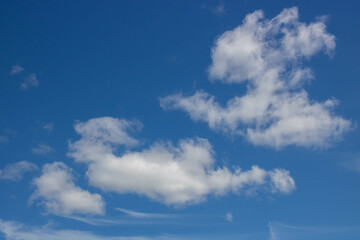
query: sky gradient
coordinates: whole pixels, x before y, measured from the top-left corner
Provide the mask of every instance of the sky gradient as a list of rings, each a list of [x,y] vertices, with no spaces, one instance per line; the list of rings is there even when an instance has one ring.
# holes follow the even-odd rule
[[[354,1],[329,2],[283,1],[1,1],[0,9],[0,159],[0,239],[9,240],[81,239],[100,240],[135,239],[175,239],[305,240],[360,239],[360,172],[359,93],[360,89],[358,61],[360,34],[359,4]]]

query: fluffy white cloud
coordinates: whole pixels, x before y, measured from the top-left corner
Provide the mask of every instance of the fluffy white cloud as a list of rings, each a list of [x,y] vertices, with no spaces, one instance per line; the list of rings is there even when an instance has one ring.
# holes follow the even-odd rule
[[[321,18],[316,22],[306,24],[298,21],[298,12],[297,8],[285,9],[277,16],[269,20],[263,19],[263,11],[258,11],[247,15],[242,25],[221,35],[216,41],[212,51],[212,63],[209,69],[209,78],[226,83],[247,83],[247,91],[245,95],[232,98],[223,106],[216,101],[213,95],[200,91],[191,96],[176,94],[162,98],[161,105],[164,109],[178,109],[186,111],[194,120],[207,122],[212,129],[235,135],[242,135],[255,145],[263,145],[279,148],[289,145],[325,147],[342,136],[342,134],[351,128],[351,122],[334,114],[332,109],[339,102],[335,99],[330,99],[324,102],[317,102],[309,99],[308,94],[301,86],[313,77],[311,70],[302,66],[302,62],[318,52],[323,51],[330,54],[335,47],[335,37],[327,32],[324,23]]]
[[[18,181],[22,179],[24,174],[28,172],[33,171],[37,169],[37,166],[34,164],[27,161],[23,161],[19,162],[7,165],[2,171],[0,168],[0,179],[14,181]]]
[[[45,164],[42,169],[42,175],[34,180],[33,183],[35,187],[35,191],[30,200],[39,200],[46,208],[49,213],[61,215],[80,214],[103,214],[105,205],[102,198],[99,194],[94,194],[82,189],[74,184],[74,178],[72,174],[72,170],[63,163],[61,162],[55,162],[51,164]]]
[[[269,173],[271,180],[273,184],[273,191],[279,191],[284,193],[288,193],[292,192],[295,187],[295,183],[293,179],[290,175],[289,171],[285,170],[275,169],[276,170],[272,171]]]
[[[309,58],[316,53],[323,50],[329,53],[335,48],[335,37],[326,32],[326,26],[321,18],[315,22],[307,24],[298,21],[298,9],[295,7],[289,9],[285,9],[278,15],[270,20],[264,20],[264,13],[260,10],[247,15],[242,25],[231,31],[227,31],[218,38],[212,50],[212,58],[213,62],[209,69],[210,77],[221,81],[230,83],[235,82],[251,81],[254,85],[259,81],[265,81],[264,77],[268,74],[275,74],[267,77],[278,78],[273,80],[279,81],[286,85],[291,84],[285,79],[279,79],[280,75],[287,72],[286,66],[290,66],[291,70],[295,70],[290,77],[295,77],[303,74],[308,75],[308,69],[302,69],[298,64],[305,58]]]
[[[123,126],[124,122],[129,123],[129,121],[107,117],[94,119],[75,125],[75,130],[81,135],[81,139],[70,144],[69,156],[80,162],[86,163],[88,167],[87,174],[90,184],[103,190],[116,192],[121,194],[134,193],[147,196],[151,199],[170,205],[181,205],[202,202],[209,194],[218,195],[223,195],[229,192],[238,193],[246,189],[254,190],[259,187],[273,186],[280,192],[288,192],[285,186],[278,189],[280,185],[273,182],[272,171],[266,171],[254,165],[250,170],[243,171],[238,167],[234,172],[226,168],[215,167],[214,153],[210,144],[206,139],[197,138],[181,140],[177,146],[167,143],[156,143],[146,149],[139,151],[127,151],[121,155],[115,154],[116,145],[129,143],[123,139],[128,139],[127,133]],[[295,190],[295,184],[287,188]],[[284,177],[291,177],[284,173]],[[114,133],[110,138],[109,133]],[[277,169],[281,172],[286,170]],[[290,181],[284,180],[285,183]]]
[[[34,154],[45,155],[47,154],[56,151],[53,148],[47,145],[43,144],[39,144],[39,145],[31,149]]]
[[[75,125],[75,129],[77,133],[81,135],[85,139],[90,142],[95,143],[97,142],[102,143],[107,142],[111,143],[124,145],[129,146],[133,146],[138,144],[138,140],[130,136],[129,137],[129,132],[133,132],[142,128],[142,124],[136,120],[130,121],[123,119],[117,119],[110,117],[104,117],[100,118],[95,118],[88,121],[86,123],[80,122]]]

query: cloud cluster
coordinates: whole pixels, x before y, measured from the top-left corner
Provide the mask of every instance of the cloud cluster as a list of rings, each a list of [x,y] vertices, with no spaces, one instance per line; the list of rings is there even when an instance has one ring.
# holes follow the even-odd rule
[[[245,95],[232,98],[224,106],[217,102],[214,96],[202,91],[198,91],[193,95],[174,94],[161,99],[161,106],[165,109],[179,109],[187,112],[193,120],[207,122],[211,129],[235,135],[242,135],[253,144],[280,148],[288,145],[326,147],[335,140],[341,138],[342,134],[351,128],[351,122],[334,114],[332,109],[339,102],[335,99],[331,99],[321,102],[310,100],[307,93],[303,88],[304,84],[314,77],[309,68],[303,67],[302,62],[321,51],[331,54],[335,47],[335,37],[327,32],[322,17],[315,22],[307,24],[298,21],[298,8],[285,9],[277,16],[269,20],[265,19],[262,10],[247,15],[243,23],[233,30],[225,32],[216,41],[212,51],[212,63],[209,69],[209,75],[211,80],[229,84],[238,83],[247,83],[247,91]]]
[[[7,165],[4,169],[0,170],[0,180],[7,180],[14,181],[18,181],[22,179],[25,173],[33,171],[38,169],[36,165],[30,162],[26,161],[21,161],[19,162]]]
[[[38,87],[39,83],[39,81],[36,74],[34,73],[29,73],[20,84],[21,89],[25,91],[32,87]],[[11,68],[10,75],[12,76],[17,75],[23,72],[24,72],[25,68],[19,65],[15,65]]]
[[[75,127],[76,132],[81,135],[81,139],[70,144],[69,156],[80,162],[88,164],[87,176],[90,184],[106,191],[116,192],[121,194],[130,193],[135,193],[169,205],[182,205],[203,202],[209,194],[218,195],[223,195],[229,192],[240,193],[246,189],[254,190],[260,187],[268,188],[275,192],[287,193],[295,189],[295,184],[289,173],[282,169],[276,169],[272,171],[267,171],[254,165],[250,170],[244,171],[237,167],[234,171],[225,168],[215,167],[214,153],[210,144],[206,139],[197,138],[180,140],[177,146],[164,142],[155,143],[148,148],[137,151],[126,151],[122,154],[116,154],[118,145],[128,145],[137,141],[128,135],[128,128],[139,123],[133,123],[126,120],[106,117],[102,118],[92,119],[87,122],[77,123]]]
[[[31,198],[32,201],[39,200],[41,204],[45,206],[46,210],[50,213],[61,215],[80,214],[104,214],[104,209],[105,205],[102,198],[99,194],[93,194],[75,185],[72,170],[63,163],[61,162],[55,162],[51,164],[45,164],[42,169],[42,175],[34,180],[33,183],[35,187],[35,191]]]

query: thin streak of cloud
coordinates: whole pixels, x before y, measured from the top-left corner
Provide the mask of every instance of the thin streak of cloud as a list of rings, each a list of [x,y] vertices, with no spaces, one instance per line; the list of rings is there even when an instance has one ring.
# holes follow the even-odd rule
[[[70,240],[156,240],[181,240],[185,239],[190,240],[198,240],[202,239],[211,240],[219,239],[236,240],[240,239],[253,240],[264,239],[259,237],[263,235],[257,233],[249,234],[222,234],[221,236],[217,234],[192,234],[188,235],[184,234],[179,235],[169,234],[165,234],[154,236],[103,236],[87,231],[83,231],[67,229],[55,229],[49,224],[42,226],[28,226],[18,222],[12,221],[6,221],[0,218],[0,234],[2,233],[5,240],[65,240],[63,239]]]
[[[270,237],[269,240],[307,240],[307,239],[311,240],[316,239],[320,237],[323,237],[330,240],[334,239],[346,239],[347,234],[360,233],[360,226],[302,226],[290,225],[281,223],[271,222],[268,225]]]
[[[177,215],[168,214],[150,213],[146,213],[134,211],[126,209],[120,208],[115,208],[115,210],[122,212],[128,215],[129,216],[136,218],[171,218],[176,216]]]
[[[345,161],[347,162],[342,162],[342,164],[341,165],[347,169],[353,171],[360,172],[360,159],[353,159],[355,160]]]
[[[129,236],[131,237],[119,236],[114,237],[106,236],[102,236],[86,231],[68,230],[70,229],[62,230],[58,230],[54,229],[49,226],[33,227],[26,226],[20,223],[12,221],[5,221],[0,218],[0,231],[3,235],[5,240],[60,240],[115,240],[145,240],[150,238],[138,236]]]
[[[85,223],[90,225],[97,226],[119,225],[128,224],[133,224],[136,222],[130,221],[119,219],[101,218],[95,217],[97,218],[91,217],[83,217],[71,215],[59,215],[57,216],[61,217],[77,221]]]
[[[340,153],[336,154],[336,158],[339,159],[339,165],[350,171],[360,172],[360,153],[358,152],[355,152],[351,153]]]

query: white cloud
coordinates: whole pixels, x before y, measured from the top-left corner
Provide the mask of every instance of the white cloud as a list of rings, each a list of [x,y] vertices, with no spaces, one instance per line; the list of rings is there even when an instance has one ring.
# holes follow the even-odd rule
[[[333,113],[333,108],[339,102],[335,99],[330,99],[324,102],[319,102],[309,99],[308,94],[302,87],[308,80],[313,78],[311,70],[302,66],[302,62],[321,51],[331,54],[335,47],[335,37],[326,32],[326,26],[321,20],[308,24],[298,22],[298,12],[297,8],[285,9],[277,16],[269,20],[263,19],[263,11],[257,11],[247,15],[242,25],[221,35],[216,41],[212,51],[212,63],[209,69],[209,78],[225,83],[247,83],[247,91],[245,95],[232,98],[223,106],[215,100],[215,97],[207,93],[200,91],[191,96],[176,94],[162,98],[161,105],[164,109],[178,109],[186,111],[193,120],[207,122],[211,129],[235,135],[241,135],[254,144],[279,148],[289,145],[326,147],[334,141],[340,139],[343,134],[351,128],[351,122]]]
[[[10,221],[5,221],[0,218],[0,233],[2,233],[4,237],[4,240],[58,240],[110,240],[144,240],[149,238],[141,237],[119,237],[103,236],[97,235],[93,233],[85,231],[67,230],[57,230],[52,228],[48,226],[34,227],[30,227],[16,222]]]
[[[45,164],[42,169],[42,175],[34,180],[33,183],[35,187],[35,191],[30,200],[39,200],[41,204],[45,206],[46,210],[50,213],[61,215],[82,214],[104,214],[104,210],[105,204],[102,198],[99,194],[93,194],[88,191],[82,189],[74,184],[74,178],[71,169],[61,162],[55,162],[51,164]]]
[[[279,79],[280,75],[287,72],[286,67],[289,66],[294,72],[288,72],[292,78],[292,74],[301,74],[297,71],[310,71],[306,68],[304,69],[299,65],[304,58],[308,58],[320,51],[331,53],[335,47],[335,37],[326,32],[326,27],[322,18],[315,22],[307,24],[298,21],[298,9],[295,7],[289,9],[285,9],[278,15],[272,19],[268,20],[264,20],[264,13],[260,10],[247,15],[243,23],[232,31],[228,31],[223,34],[216,40],[215,45],[212,50],[212,58],[213,62],[209,69],[210,78],[229,83],[239,83],[245,81],[249,81],[256,85],[258,81],[265,81],[264,77],[270,77],[277,82],[288,85],[288,79]],[[267,74],[275,74],[274,75],[267,76]]]
[[[129,143],[123,140],[130,138],[127,134],[122,123],[129,121],[106,117],[94,119],[75,125],[75,130],[81,135],[81,139],[70,144],[69,156],[73,158],[78,162],[82,162],[88,165],[87,175],[90,184],[106,191],[116,192],[121,194],[134,193],[146,196],[154,200],[170,205],[182,205],[198,203],[205,200],[208,194],[219,195],[224,195],[230,192],[240,193],[242,190],[268,186],[279,186],[272,182],[271,173],[254,165],[250,170],[243,171],[238,167],[234,172],[226,168],[215,167],[214,153],[210,144],[206,139],[197,138],[181,140],[177,146],[167,143],[155,143],[148,148],[138,151],[127,151],[121,155],[115,154],[117,145]],[[113,134],[109,137],[110,129]],[[281,193],[284,188],[278,189]]]
[[[24,71],[24,68],[22,66],[18,65],[14,65],[11,70],[10,73],[11,75],[15,75],[20,73]]]
[[[118,225],[131,224],[135,224],[128,221],[120,219],[102,218],[97,217],[99,216],[87,216],[69,215],[58,215],[58,216],[69,219],[77,221],[91,225],[96,226],[101,226]]]
[[[226,213],[225,218],[226,221],[231,222],[233,221],[233,216],[231,212],[227,212],[229,213]]]
[[[5,240],[65,240],[148,240],[152,239],[161,240],[175,240],[188,239],[192,240],[203,239],[223,239],[225,234],[221,235],[211,233],[205,234],[183,235],[178,235],[166,234],[159,236],[146,237],[140,236],[103,236],[87,231],[82,231],[67,229],[55,229],[52,225],[38,226],[29,226],[13,221],[7,221],[0,219],[0,233]],[[352,238],[355,234],[359,232],[359,226],[348,227],[328,226],[293,226],[276,223],[269,223],[269,229],[274,234],[270,236],[270,240],[276,240],[317,239],[331,236],[334,238],[342,239],[345,237]],[[243,234],[235,233],[237,234],[226,234],[227,239],[259,239],[259,236],[263,236],[260,232],[260,234],[247,233]]]
[[[226,10],[225,12],[225,6],[223,2],[220,2],[220,3],[211,9],[211,11],[215,14],[220,16],[225,14]]]
[[[350,160],[342,162],[341,163],[342,166],[350,170],[360,172],[360,159],[356,159],[354,160]]]
[[[355,236],[360,232],[359,226],[328,226],[324,225],[320,226],[319,225],[309,226],[301,226],[291,225],[275,222],[270,222],[268,226],[270,234],[270,240],[305,240],[310,239],[308,240],[319,239],[334,239],[351,239]]]
[[[29,74],[25,79],[24,82],[20,83],[22,84],[20,85],[23,90],[27,90],[31,87],[38,87],[39,83],[39,82],[35,73],[33,73]]]
[[[51,121],[50,123],[44,125],[43,128],[43,129],[49,133],[53,131],[54,129],[54,125]]]
[[[14,181],[18,181],[22,179],[25,173],[33,171],[37,169],[37,166],[34,164],[27,161],[23,161],[19,162],[7,165],[2,171],[0,168],[0,180],[7,180]]]
[[[293,179],[290,175],[289,171],[286,170],[276,169],[275,170],[270,172],[269,174],[273,184],[274,184],[274,191],[280,191],[284,193],[288,193],[292,192],[295,188],[295,183]]]
[[[341,153],[336,155],[338,155],[337,157],[340,161],[339,160],[339,165],[351,171],[353,171],[360,172],[360,153],[358,152],[353,152],[351,153]]]
[[[75,124],[75,128],[76,132],[84,137],[84,140],[94,143],[100,143],[107,142],[115,144],[120,144],[128,146],[133,146],[138,144],[138,140],[130,136],[129,137],[129,132],[140,130],[142,128],[142,124],[136,120],[130,121],[123,119],[117,119],[109,117],[103,117],[101,118],[94,118],[85,123],[80,122]],[[80,144],[80,142],[77,143]]]
[[[47,145],[43,144],[39,144],[39,145],[33,148],[32,147],[32,152],[35,154],[41,155],[45,155],[55,151],[53,148]]]
[[[136,218],[171,218],[175,216],[175,215],[168,214],[154,213],[147,213],[135,211],[130,210],[122,208],[115,208],[115,210],[122,212],[126,214],[131,217]]]

